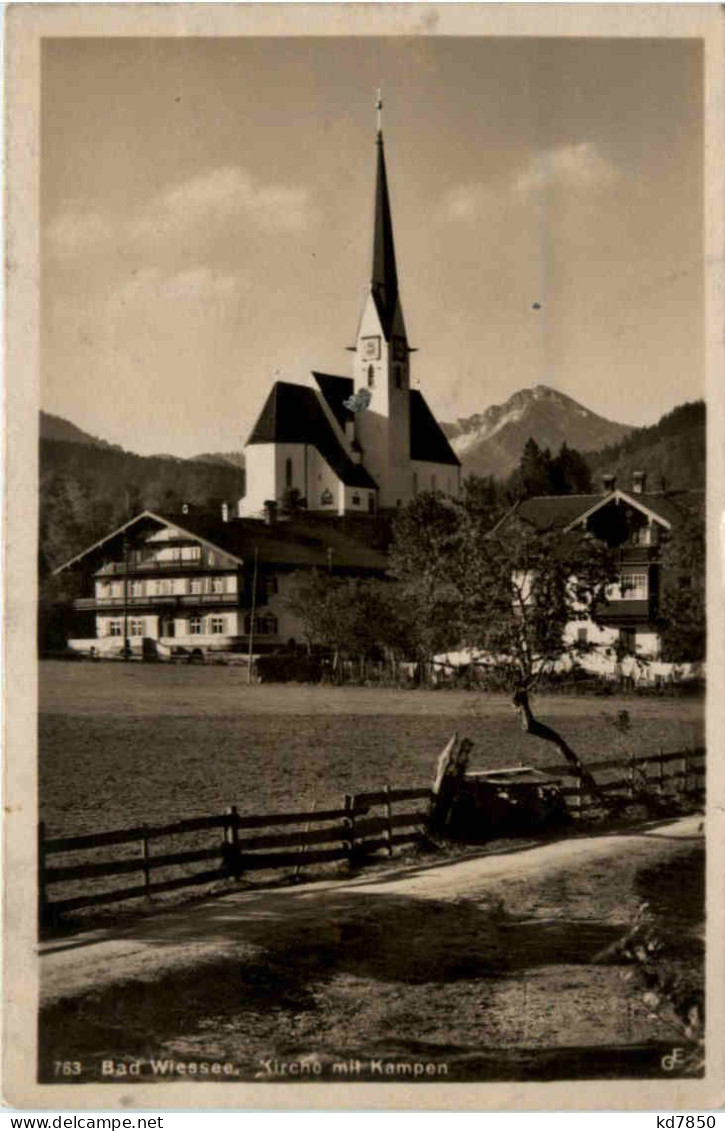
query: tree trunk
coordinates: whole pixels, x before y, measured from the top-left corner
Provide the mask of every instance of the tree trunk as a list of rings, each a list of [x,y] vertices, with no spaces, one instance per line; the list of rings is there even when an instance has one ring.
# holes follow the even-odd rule
[[[520,712],[522,729],[527,733],[553,743],[561,752],[571,766],[575,774],[580,777],[583,788],[599,801],[607,809],[611,808],[610,801],[605,796],[592,775],[585,767],[579,758],[562,737],[552,728],[540,722],[534,718],[529,702],[528,689],[519,688],[514,692],[513,701],[515,708]]]

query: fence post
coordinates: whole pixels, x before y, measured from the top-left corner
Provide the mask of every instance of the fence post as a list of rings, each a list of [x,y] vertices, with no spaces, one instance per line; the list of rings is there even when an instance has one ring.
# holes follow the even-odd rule
[[[51,919],[48,906],[45,874],[46,868],[45,839],[45,822],[41,820],[38,824],[38,838],[37,855],[38,875],[37,879],[38,887],[38,925],[40,930],[49,926]]]
[[[390,794],[391,793],[390,786],[386,784],[384,788],[385,798],[385,804],[386,834],[388,856],[392,857],[393,853],[392,834],[392,808]]]
[[[241,864],[239,846],[238,823],[238,811],[236,805],[227,807],[226,813],[227,819],[224,826],[224,854],[226,863],[234,879],[239,880],[241,872]]]
[[[145,899],[151,899],[151,893],[150,888],[151,886],[151,870],[149,844],[149,839],[147,833],[148,825],[142,824],[142,852],[145,895]]]
[[[344,807],[346,815],[343,819],[343,843],[346,847],[348,856],[348,862],[351,867],[353,863],[355,852],[355,829],[354,796],[346,794],[344,798]]]
[[[664,756],[664,752],[662,747],[659,747],[659,759],[658,776],[659,792],[661,797],[663,797],[665,792]]]

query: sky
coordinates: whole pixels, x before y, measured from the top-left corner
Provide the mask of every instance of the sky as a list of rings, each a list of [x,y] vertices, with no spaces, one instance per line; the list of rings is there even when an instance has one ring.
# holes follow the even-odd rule
[[[611,420],[650,424],[675,405],[704,395],[702,244],[702,76],[700,46],[694,41],[403,36],[371,38],[46,39],[43,43],[41,137],[41,407],[133,452],[184,455],[241,449],[274,379],[299,380],[311,369],[347,375],[371,262],[377,87],[382,88],[385,144],[402,303],[413,355],[412,377],[441,421],[468,416],[538,383],[549,384]]]

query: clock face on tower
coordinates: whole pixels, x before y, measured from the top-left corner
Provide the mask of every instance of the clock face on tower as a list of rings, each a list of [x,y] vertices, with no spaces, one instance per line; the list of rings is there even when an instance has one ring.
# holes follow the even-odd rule
[[[380,359],[380,336],[369,336],[361,339],[361,348],[363,360],[367,361]]]
[[[393,342],[393,355],[395,361],[405,361],[407,358],[407,347],[404,339],[396,337]]]

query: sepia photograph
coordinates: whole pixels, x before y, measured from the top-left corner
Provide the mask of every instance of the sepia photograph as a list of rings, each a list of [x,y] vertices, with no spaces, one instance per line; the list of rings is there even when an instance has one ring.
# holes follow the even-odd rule
[[[203,1104],[333,1106],[455,1106],[456,1087],[544,1085],[598,1089],[612,1108],[661,1094],[697,1095],[720,1074],[721,933],[721,867],[713,848],[721,647],[715,534],[721,470],[722,390],[713,388],[712,270],[722,267],[712,213],[715,142],[708,28],[722,34],[714,5],[676,13],[617,5],[609,33],[591,30],[604,5],[297,5],[67,6],[41,12],[17,5],[10,31],[10,127],[28,112],[34,130],[10,134],[9,269],[35,257],[35,269],[9,280],[8,537],[23,529],[5,579],[24,572],[6,619],[10,664],[6,842],[19,854],[4,919],[27,983],[8,1016],[26,1031],[23,1088],[6,1057],[5,1089],[54,1106]],[[12,332],[26,291],[35,329]]]

